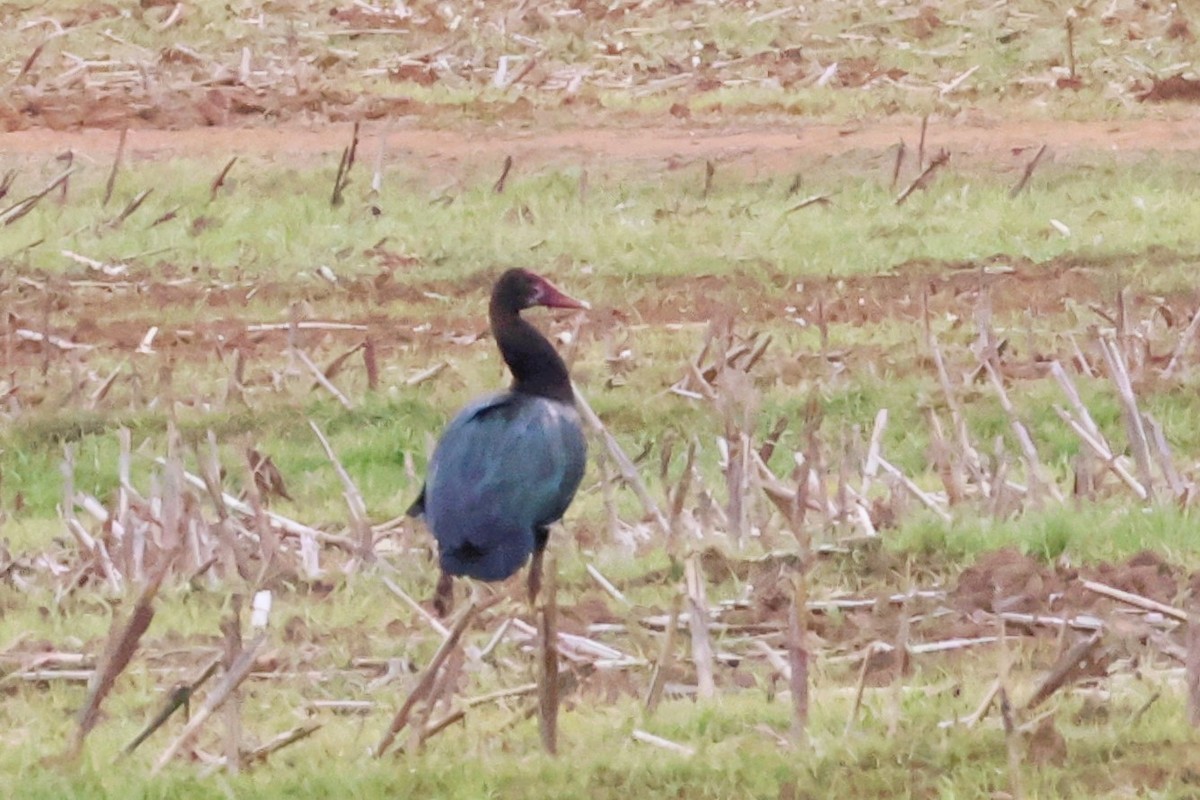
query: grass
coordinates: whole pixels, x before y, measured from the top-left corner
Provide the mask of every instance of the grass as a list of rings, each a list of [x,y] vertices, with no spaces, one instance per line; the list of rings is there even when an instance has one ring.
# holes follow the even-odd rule
[[[120,740],[98,742],[80,771],[71,773],[43,769],[9,750],[2,763],[28,798],[86,798],[116,794],[151,798],[266,797],[317,796],[340,792],[362,797],[434,795],[447,798],[588,796],[617,799],[635,790],[652,796],[727,797],[823,797],[828,792],[862,798],[978,797],[1009,790],[1002,732],[991,727],[963,734],[937,729],[939,718],[966,710],[943,685],[914,687],[935,692],[929,697],[910,692],[902,704],[903,724],[893,742],[861,731],[842,737],[847,701],[843,699],[818,700],[812,728],[816,749],[794,751],[778,746],[770,731],[787,731],[786,709],[753,696],[731,696],[714,705],[669,702],[653,722],[641,722],[637,710],[626,704],[586,714],[567,712],[562,721],[567,749],[559,759],[519,754],[535,747],[528,730],[508,733],[502,745],[486,721],[449,734],[417,759],[401,758],[363,764],[360,751],[372,741],[359,721],[336,722],[281,756],[276,768],[233,778],[200,779],[181,769],[150,783],[138,758],[112,765],[108,762]],[[1170,786],[1186,787],[1195,761],[1167,755],[1195,737],[1161,701],[1132,723],[1109,725],[1110,716],[1131,715],[1153,690],[1153,684],[1131,690],[1120,707],[1101,710],[1077,702],[1061,708],[1057,721],[1069,759],[1056,763],[1055,758],[1026,774],[1026,786],[1032,797],[1115,797],[1129,791],[1159,791],[1163,797],[1179,797]],[[651,750],[629,739],[629,731],[642,725],[660,736],[695,743],[700,750],[693,759]],[[867,698],[862,727],[886,725],[889,702],[879,695]],[[275,717],[288,713],[257,690],[247,695],[247,708]],[[330,765],[317,773],[304,767],[313,761]],[[463,767],[488,763],[488,769]]]
[[[1014,163],[1010,174],[994,174],[994,165],[958,165],[902,207],[894,206],[890,162],[861,163],[852,155],[840,160],[796,164],[808,193],[833,193],[832,204],[790,213],[799,198],[786,193],[791,178],[756,181],[720,168],[712,195],[702,198],[703,163],[651,180],[620,166],[589,177],[588,205],[580,207],[577,169],[553,169],[515,176],[504,195],[491,192],[490,177],[444,189],[403,167],[392,168],[377,200],[359,194],[341,210],[328,208],[334,165],[301,171],[264,163],[235,166],[236,186],[210,203],[206,184],[190,177],[218,173],[219,161],[144,163],[122,174],[115,200],[105,209],[100,204],[107,167],[91,167],[72,180],[72,200],[63,206],[47,200],[25,219],[0,231],[0,251],[21,265],[55,273],[79,268],[61,253],[67,249],[104,262],[145,268],[213,272],[224,277],[286,278],[297,298],[325,294],[330,288],[315,272],[324,264],[345,281],[376,275],[381,252],[370,248],[379,241],[394,256],[414,259],[424,280],[445,280],[505,263],[557,264],[559,272],[589,271],[625,281],[627,303],[641,301],[632,279],[738,272],[750,278],[873,275],[912,261],[955,262],[1001,255],[1040,262],[1071,255],[1098,265],[1123,263],[1153,291],[1177,290],[1186,285],[1182,265],[1195,254],[1187,230],[1198,204],[1187,180],[1193,157],[1129,159],[1099,156],[1097,161],[1046,167],[1037,175],[1038,191],[1012,201],[1007,195],[1020,167]],[[159,187],[133,216],[115,230],[107,224],[133,196],[146,187]],[[22,174],[12,192],[31,194],[44,179]],[[149,225],[171,209],[180,209],[175,220]],[[1052,218],[1069,227],[1069,237],[1053,229]],[[369,201],[383,210],[378,217],[365,210]]]

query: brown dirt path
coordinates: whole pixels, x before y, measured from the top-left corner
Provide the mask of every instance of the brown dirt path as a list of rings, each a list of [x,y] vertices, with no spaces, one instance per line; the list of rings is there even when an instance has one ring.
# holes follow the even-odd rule
[[[527,128],[512,125],[453,130],[396,127],[388,135],[388,153],[461,161],[492,160],[505,155],[536,162],[598,158],[628,161],[699,157],[735,160],[751,157],[766,166],[796,158],[888,149],[904,138],[913,147],[917,138],[919,119],[897,118],[835,125],[798,121],[793,125],[735,125],[726,127],[632,124],[561,129]],[[931,121],[926,149],[948,148],[958,155],[992,156],[1046,143],[1053,151],[1104,151],[1121,153],[1200,151],[1200,118],[1120,121],[987,120]],[[130,130],[128,144],[130,157],[151,159],[190,156],[254,155],[281,158],[338,152],[349,142],[349,124],[250,128],[209,127],[174,130]],[[10,157],[60,153],[69,149],[87,157],[108,158],[115,149],[119,133],[114,130],[49,131],[37,129],[0,133],[0,155]],[[362,144],[366,153],[375,153],[383,124],[365,126]]]

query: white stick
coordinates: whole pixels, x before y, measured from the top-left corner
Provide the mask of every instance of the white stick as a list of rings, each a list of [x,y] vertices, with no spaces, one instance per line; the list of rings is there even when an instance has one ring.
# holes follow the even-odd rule
[[[373,556],[373,534],[367,519],[365,502],[360,491],[349,474],[342,465],[331,445],[315,422],[310,419],[309,424],[343,484],[343,493],[351,516],[351,526],[359,540],[360,554],[364,559]]]
[[[670,523],[657,504],[651,497],[634,464],[624,452],[577,387],[573,387],[577,406],[582,416],[593,430],[601,436],[622,477],[631,487],[642,503],[647,512],[651,514],[665,535],[671,537]]]
[[[889,474],[898,479],[901,483],[912,495],[946,522],[952,522],[952,517],[932,496],[921,489],[909,478],[887,460],[880,456],[878,460],[879,465]]]
[[[322,371],[302,349],[297,347],[292,349],[298,359],[309,369],[318,383],[335,397],[342,406],[348,410],[352,410],[353,406],[349,399],[329,380]]]
[[[332,322],[302,321],[294,324],[298,330],[352,331],[367,331],[369,326],[360,324]],[[293,327],[293,323],[264,323],[262,324],[252,324],[245,327],[248,333],[278,331],[287,331]]]
[[[1161,374],[1162,378],[1169,379],[1187,352],[1191,343],[1196,337],[1197,333],[1200,329],[1200,309],[1197,309],[1185,331],[1181,334],[1168,363]]]
[[[631,605],[630,601],[595,567],[591,563],[585,567],[588,573],[601,587],[605,591],[616,600],[627,606]]]
[[[348,537],[331,534],[303,524],[275,512],[263,509],[270,521],[286,532],[299,537],[308,536],[353,552],[354,544]],[[223,491],[220,496],[228,507],[245,516],[254,516],[254,511],[248,504]],[[201,491],[208,491],[202,478],[186,471],[182,471],[184,480]],[[166,466],[166,459],[158,456],[154,461],[161,466]]]
[[[672,741],[635,728],[632,732],[632,738],[637,741],[661,748],[687,757],[695,755],[695,748]]]
[[[1085,581],[1081,584],[1086,589],[1093,592],[1148,611],[1160,613],[1173,619],[1183,622],[1188,622],[1188,614],[1184,611],[1143,596],[1128,592],[1094,581]]]

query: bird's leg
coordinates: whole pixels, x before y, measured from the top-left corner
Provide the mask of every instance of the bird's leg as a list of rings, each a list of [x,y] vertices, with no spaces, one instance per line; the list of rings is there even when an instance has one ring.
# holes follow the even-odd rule
[[[529,601],[531,606],[535,606],[537,597],[541,587],[542,571],[543,565],[544,547],[536,547],[533,553],[528,574],[528,587]]]
[[[549,535],[549,526],[540,526],[535,529],[535,543],[528,575],[528,583],[529,601],[532,606],[536,605],[536,599],[540,590],[543,571],[543,558],[545,549],[548,543]]]
[[[442,571],[436,586],[433,602],[434,608],[439,617],[446,618],[453,609],[453,578],[449,573]]]

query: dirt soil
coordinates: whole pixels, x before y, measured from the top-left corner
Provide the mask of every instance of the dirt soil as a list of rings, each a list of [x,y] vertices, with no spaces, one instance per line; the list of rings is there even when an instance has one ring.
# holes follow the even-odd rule
[[[785,167],[799,159],[834,156],[854,151],[885,151],[903,139],[914,144],[921,124],[919,119],[897,118],[834,125],[799,121],[758,124],[744,122],[731,125],[656,122],[645,118],[617,125],[610,120],[571,129],[540,128],[532,118],[486,126],[468,125],[446,130],[428,129],[404,121],[392,127],[379,121],[364,126],[361,147],[373,154],[386,130],[388,152],[435,160],[496,162],[508,154],[528,164],[593,159],[623,161],[705,158],[754,162],[761,169]],[[930,153],[944,146],[957,158],[1017,156],[1044,143],[1059,156],[1079,152],[1133,153],[1200,150],[1200,118],[1120,121],[1019,120],[966,115],[955,120],[931,121],[926,144]],[[134,129],[129,131],[128,153],[135,158],[166,158],[188,156],[258,155],[281,159],[323,153],[338,153],[349,142],[350,123],[278,127],[194,127],[179,129]],[[118,129],[78,128],[70,130],[29,129],[0,133],[0,153],[10,156],[56,155],[67,150],[98,158],[110,158],[117,145]]]
[[[763,172],[794,169],[798,163],[853,153],[881,159],[901,140],[915,141],[920,119],[892,118],[835,125],[820,123],[755,123],[744,118],[722,128],[695,120],[663,122],[647,116],[625,121],[612,114],[591,126],[566,129],[543,127],[530,115],[484,127],[476,122],[448,130],[423,128],[419,117],[407,117],[393,125],[370,121],[363,129],[360,150],[373,154],[385,136],[387,153],[414,168],[496,164],[509,154],[521,165],[556,163],[634,164],[651,161],[676,165],[709,158]],[[1059,313],[1068,295],[1078,304],[1111,302],[1112,287],[1096,266],[1067,258],[1043,265],[1011,258],[959,263],[913,263],[900,265],[892,274],[842,280],[808,279],[799,287],[789,275],[755,275],[752,281],[736,273],[658,280],[662,302],[626,309],[598,309],[589,322],[600,331],[623,323],[672,324],[736,313],[748,322],[779,318],[785,312],[778,302],[764,303],[754,287],[769,283],[808,320],[858,325],[896,318],[914,322],[926,313],[968,312],[984,290],[995,312]],[[312,298],[312,289],[282,282],[227,288],[199,279],[186,283],[160,267],[103,284],[80,272],[80,283],[35,275],[68,313],[53,333],[124,351],[137,345],[147,326],[125,314],[117,320],[107,318],[114,300],[152,298],[155,305],[206,307],[211,311],[190,337],[159,336],[159,347],[205,350],[215,341],[235,342],[244,323],[262,321],[243,318],[247,291],[270,303]],[[1084,153],[1114,152],[1134,155],[1156,151],[1200,151],[1200,118],[1077,122],[1007,119],[964,114],[955,119],[930,121],[927,149],[948,148],[958,161],[974,159],[1009,171],[1027,162],[1032,148],[1048,144],[1053,157],[1065,159]],[[284,161],[340,152],[349,141],[350,125],[323,122],[306,125],[231,127],[134,128],[128,133],[127,158],[161,160],[185,156],[225,158],[232,154]],[[120,133],[114,128],[84,127],[68,130],[34,129],[0,132],[0,153],[10,159],[52,158],[66,151],[103,164],[112,159]],[[356,322],[399,327],[414,321],[395,318],[386,307],[395,300],[420,304],[420,291],[391,278],[397,269],[385,252],[363,251],[364,260],[378,264],[378,274],[352,282],[347,291],[363,305]],[[0,284],[10,296],[9,310],[25,321],[43,318],[47,305],[36,287]],[[1165,298],[1187,315],[1194,297]],[[463,292],[475,287],[430,285],[426,290]],[[419,268],[419,263],[404,263],[403,272]]]

